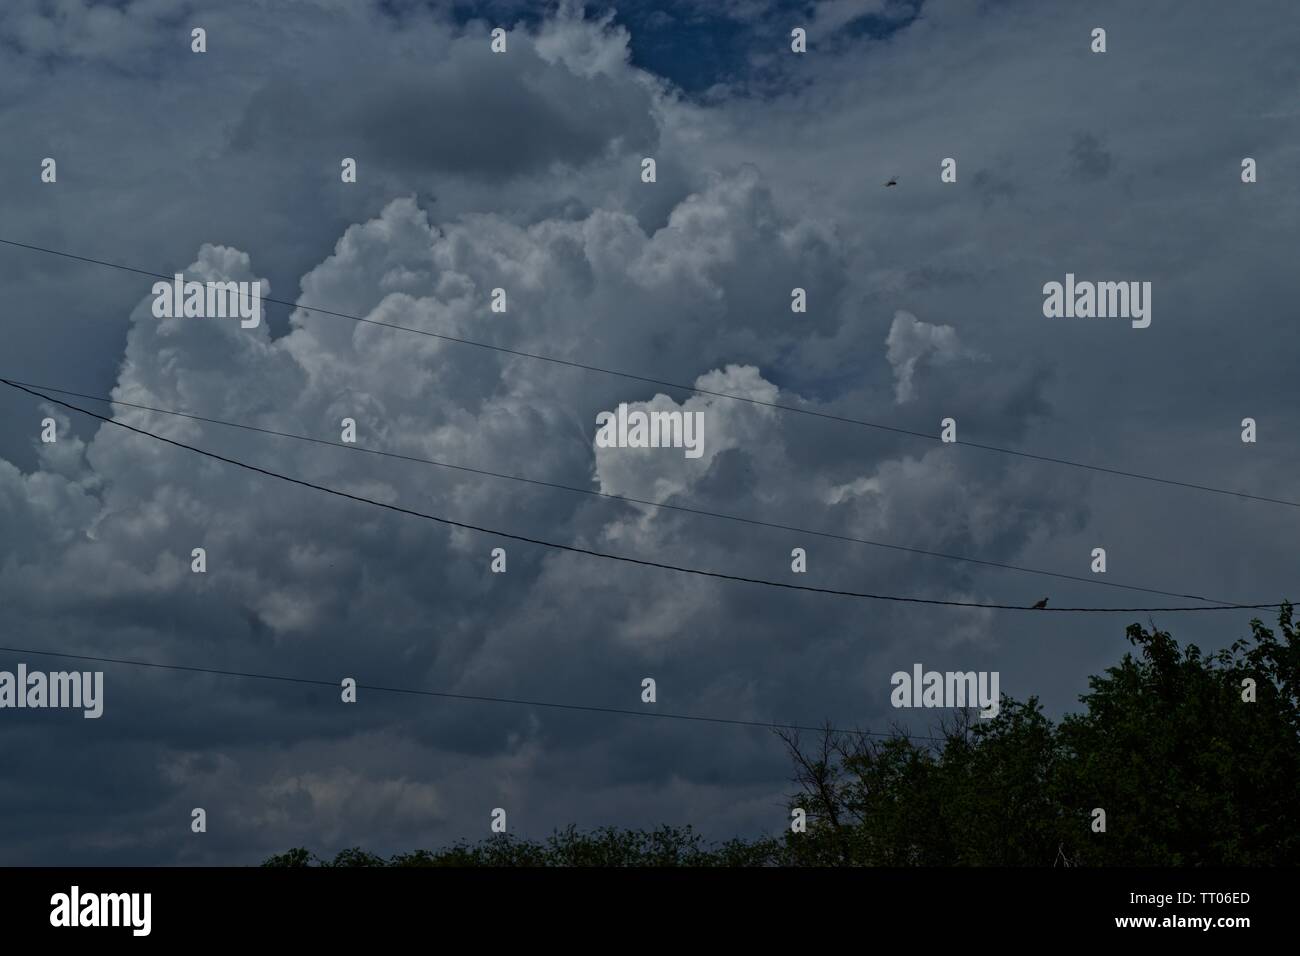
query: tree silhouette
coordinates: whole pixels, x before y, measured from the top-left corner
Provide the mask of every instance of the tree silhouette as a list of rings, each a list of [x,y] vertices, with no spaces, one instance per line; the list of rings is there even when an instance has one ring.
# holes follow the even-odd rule
[[[1300,644],[1289,603],[1278,614],[1282,640],[1258,619],[1251,621],[1251,635],[1208,657],[1194,644],[1182,649],[1168,632],[1131,625],[1126,637],[1137,650],[1089,681],[1083,712],[1066,716],[1057,727],[1043,715],[1036,697],[1022,704],[1004,696],[999,715],[985,722],[964,711],[942,728],[942,744],[927,747],[899,735],[883,741],[827,731],[812,749],[790,734],[783,735],[794,762],[799,792],[791,802],[808,813],[809,833],[785,838],[790,861],[810,864],[949,865],[1271,865],[1300,863]],[[1094,808],[1106,811],[1106,832],[1092,831]],[[1254,701],[1247,701],[1249,681],[1254,683]]]

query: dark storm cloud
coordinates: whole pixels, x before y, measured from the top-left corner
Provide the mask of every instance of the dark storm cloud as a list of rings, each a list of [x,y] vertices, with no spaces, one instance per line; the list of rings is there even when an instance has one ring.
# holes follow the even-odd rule
[[[398,69],[382,66],[361,82],[354,76],[337,76],[329,90],[303,88],[296,77],[280,77],[254,95],[231,134],[231,146],[240,152],[257,151],[263,156],[328,151],[407,176],[443,172],[494,182],[530,173],[543,173],[555,163],[577,168],[612,151],[649,149],[656,137],[649,89],[630,83],[610,83],[604,76],[581,76],[547,63],[519,36],[514,50],[504,55],[492,53],[484,41],[458,43],[433,63],[407,64]]]

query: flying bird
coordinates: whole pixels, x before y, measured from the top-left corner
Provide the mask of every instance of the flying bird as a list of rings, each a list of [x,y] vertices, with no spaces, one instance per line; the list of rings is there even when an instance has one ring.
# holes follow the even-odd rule
[[[1048,599],[1049,598],[1045,597],[1032,606],[1034,610],[1035,609],[1044,609],[1047,607]]]
[[[883,185],[887,187],[891,187],[897,185],[897,179],[894,177],[890,177],[892,178]]]

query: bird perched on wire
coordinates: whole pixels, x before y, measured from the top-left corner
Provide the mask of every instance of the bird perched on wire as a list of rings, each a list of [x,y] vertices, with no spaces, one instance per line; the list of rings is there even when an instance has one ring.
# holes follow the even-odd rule
[[[883,185],[887,187],[891,187],[897,185],[897,180],[895,177],[891,177],[889,181]]]
[[[1044,609],[1047,607],[1048,599],[1049,598],[1045,597],[1032,606],[1034,610],[1035,609]]]

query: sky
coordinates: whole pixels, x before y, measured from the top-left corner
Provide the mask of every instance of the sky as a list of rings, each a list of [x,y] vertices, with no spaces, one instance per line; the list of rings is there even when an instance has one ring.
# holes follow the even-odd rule
[[[82,400],[66,399],[165,437],[327,488],[513,535],[667,564],[812,587],[984,604],[1146,608],[1204,604],[1118,584],[1245,604],[1296,597],[1296,507],[1061,465],[1052,458],[1296,502],[1300,384],[1294,372],[1300,20],[1287,0],[1261,0],[1230,16],[1214,2],[1083,3],[857,0],[577,4],[15,0],[0,6],[0,239],[168,275],[263,283],[266,296],[371,321],[268,303],[263,323],[153,316],[152,277],[0,243],[6,307],[0,377],[336,442],[344,417],[357,422],[357,446],[598,492],[585,494]],[[362,690],[343,704],[338,682],[755,721],[931,732],[944,712],[892,708],[890,674],[913,668],[998,671],[1002,692],[1061,716],[1127,648],[1125,625],[1152,622],[1209,649],[1246,635],[1251,612],[1063,614],[886,602],[775,588],[606,560],[416,518],[240,469],[3,388],[0,399],[0,645],[313,680],[309,685],[0,652],[0,669],[103,669],[104,714],[0,708],[0,864],[250,864],[294,846],[388,853],[487,837],[493,809],[507,810],[509,833],[538,839],[561,827],[694,825],[711,838],[780,834],[788,824],[792,769],[781,742],[767,729]],[[598,446],[595,419],[617,406],[702,413],[704,453]],[[1043,315],[1044,283],[1079,280],[1151,282],[1151,324]],[[1083,578],[1077,581],[843,541],[856,538]],[[957,445],[934,441],[946,417],[957,421]],[[739,516],[800,531],[718,519],[680,508]],[[207,53],[191,52],[192,28],[206,29]],[[57,182],[41,182],[42,158],[57,160]],[[791,549],[806,549],[807,572],[791,572]],[[507,572],[490,571],[492,549],[506,549]],[[807,53],[791,51],[793,28],[807,30]],[[1241,441],[1243,417],[1257,420],[1257,442]],[[483,349],[377,322],[485,343]]]

